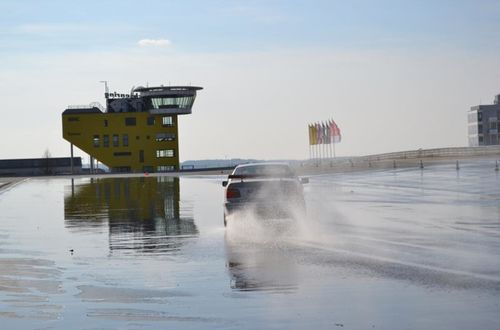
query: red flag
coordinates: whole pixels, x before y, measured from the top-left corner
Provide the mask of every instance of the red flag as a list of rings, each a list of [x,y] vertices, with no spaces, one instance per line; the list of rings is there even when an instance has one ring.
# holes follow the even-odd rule
[[[333,119],[330,124],[330,130],[333,138],[333,142],[336,143],[342,142],[341,141],[341,133],[339,128]]]

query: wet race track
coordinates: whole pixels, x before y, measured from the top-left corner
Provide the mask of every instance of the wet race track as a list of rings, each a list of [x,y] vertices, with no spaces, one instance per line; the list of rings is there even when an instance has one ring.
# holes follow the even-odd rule
[[[308,215],[295,223],[254,219],[250,214],[231,219],[227,230],[223,226],[223,177],[202,177],[80,178],[30,179],[0,193],[0,320],[2,329],[176,329],[180,328],[263,329],[500,329],[500,173],[495,172],[490,160],[463,163],[458,172],[453,164],[417,169],[402,169],[313,176],[304,188]]]

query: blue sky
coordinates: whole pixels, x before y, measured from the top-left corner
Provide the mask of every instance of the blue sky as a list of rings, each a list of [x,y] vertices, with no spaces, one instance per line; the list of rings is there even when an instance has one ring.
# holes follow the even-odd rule
[[[266,1],[45,1],[4,1],[0,5],[0,28],[2,32],[2,52],[32,52],[125,49],[132,47],[142,38],[167,38],[179,50],[197,52],[215,52],[261,50],[288,48],[367,49],[437,47],[490,50],[498,50],[500,38],[499,1]]]
[[[308,156],[307,123],[335,118],[343,133],[343,141],[337,148],[338,155],[360,155],[411,149],[466,145],[466,111],[473,105],[488,103],[500,92],[500,1],[147,1],[0,1],[0,85],[3,101],[0,135],[20,141],[15,145],[7,144],[0,148],[0,158],[38,157],[46,149],[59,156],[67,155],[68,145],[62,138],[60,115],[67,105],[103,101],[101,80],[108,80],[112,91],[127,91],[140,84],[191,84],[204,86],[196,101],[193,114],[180,118],[180,159],[239,157],[262,158],[304,158]],[[19,114],[23,114],[23,130],[17,126]]]

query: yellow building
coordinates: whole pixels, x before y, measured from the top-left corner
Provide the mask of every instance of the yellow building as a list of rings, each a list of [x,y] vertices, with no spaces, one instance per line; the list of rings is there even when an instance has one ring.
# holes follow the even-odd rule
[[[178,131],[178,115],[190,114],[197,92],[202,87],[182,86],[162,87],[138,87],[132,90],[130,94],[105,93],[106,101],[106,109],[96,102],[87,106],[70,106],[62,113],[63,138],[71,143],[71,151],[74,145],[94,158],[107,166],[114,172],[165,172],[179,170]]]

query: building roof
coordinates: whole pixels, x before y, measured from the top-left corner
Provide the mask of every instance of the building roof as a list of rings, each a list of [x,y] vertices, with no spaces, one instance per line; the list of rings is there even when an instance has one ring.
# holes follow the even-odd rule
[[[202,87],[194,86],[168,86],[148,87],[139,86],[135,88],[134,87],[133,92],[141,92],[139,93],[146,92],[175,91],[195,91],[203,89]]]
[[[76,114],[84,114],[99,113],[103,113],[101,110],[96,107],[91,107],[93,108],[70,108],[66,109],[63,113],[63,115]]]

